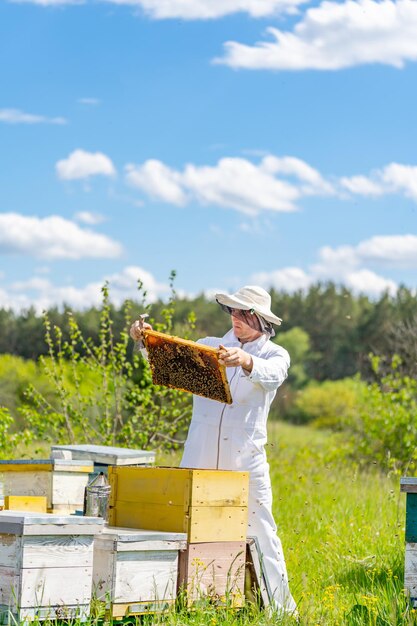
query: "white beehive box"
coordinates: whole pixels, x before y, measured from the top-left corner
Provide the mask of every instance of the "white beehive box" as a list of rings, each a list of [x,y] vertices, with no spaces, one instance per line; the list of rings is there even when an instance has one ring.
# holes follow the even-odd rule
[[[89,616],[92,587],[93,552],[94,537],[103,529],[103,520],[96,518],[68,516],[22,512],[0,511],[0,600],[1,622],[15,621],[19,623],[35,619],[76,618],[85,619]]]
[[[122,465],[142,465],[153,464],[155,461],[155,452],[149,451],[101,445],[79,444],[75,445],[55,445],[51,447],[51,457],[56,459],[91,460],[95,466]]]
[[[0,461],[0,472],[2,476],[4,496],[8,495],[19,496],[45,496],[47,500],[47,506],[48,512],[67,515],[74,513],[76,510],[83,509],[84,491],[89,479],[89,475],[94,469],[92,461],[49,459],[47,460],[14,460]]]
[[[106,603],[110,617],[119,618],[129,615],[163,611],[175,601],[178,577],[178,552],[186,548],[187,533],[178,533],[118,528],[105,528],[94,542],[93,594],[98,599]]]

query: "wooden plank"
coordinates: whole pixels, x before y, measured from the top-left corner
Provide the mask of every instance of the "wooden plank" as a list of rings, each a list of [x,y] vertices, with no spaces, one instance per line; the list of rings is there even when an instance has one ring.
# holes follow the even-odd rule
[[[173,606],[174,602],[173,600],[164,600],[162,601],[130,603],[121,603],[113,604],[111,614],[112,618],[121,618],[136,615],[143,615],[153,613],[161,613],[167,611]]]
[[[30,607],[20,608],[15,614],[15,619],[18,624],[26,624],[29,622],[35,622],[46,620],[77,620],[81,622],[87,621],[90,614],[90,602],[83,605],[76,604],[70,605],[57,605],[53,607]],[[13,620],[7,619],[6,624],[14,624]],[[7,608],[7,615],[9,615],[8,606]]]
[[[155,463],[155,452],[142,450],[124,448],[111,446],[84,444],[74,445],[56,445],[51,447],[51,457],[56,459],[59,458],[67,458],[75,460],[80,460],[87,459],[92,461],[96,464],[109,465],[139,465]],[[68,453],[68,457],[58,455]]]
[[[29,568],[21,570],[21,586],[20,607],[43,607],[81,604],[81,605],[89,603],[91,599],[92,579],[92,567],[75,567],[73,568],[49,568],[45,569]]]
[[[32,511],[36,512],[47,513],[47,498],[44,496],[21,496],[11,495],[9,496],[5,496],[4,501],[4,510]]]
[[[109,508],[109,525],[116,526],[157,530],[172,532],[188,532],[188,517],[183,506],[179,505],[149,504],[144,507],[142,503],[117,501],[115,506]]]
[[[187,532],[189,541],[193,542],[228,541],[237,541],[246,540],[247,522],[247,507],[199,507],[189,509],[189,515],[179,506],[167,506],[155,504],[149,504],[145,506],[130,502],[122,502],[118,501],[114,507],[110,508],[109,519],[110,526],[129,526],[133,528],[140,528],[173,532]]]
[[[188,604],[191,605],[200,599],[205,598],[212,600],[215,604],[220,606],[225,605],[237,607],[244,605],[244,582],[245,572],[246,542],[212,542],[208,543],[190,543],[187,550],[180,552],[179,563],[179,588],[186,591]]]
[[[174,600],[176,595],[178,562],[178,551],[166,550],[168,551],[152,551],[129,553],[118,553],[116,563],[114,593],[113,602],[120,603],[151,602],[168,599]]]
[[[0,474],[6,474],[10,472],[51,472],[53,467],[52,461],[17,461],[0,461]]]
[[[15,535],[9,534],[0,534],[0,566],[16,568],[20,567],[21,559],[21,545],[22,541],[21,537]]]
[[[47,498],[47,508],[52,506],[51,498],[52,492],[51,486],[52,484],[52,471],[38,470],[30,472],[26,471],[11,471],[5,472],[3,477],[4,483],[4,495],[29,496],[39,496]]]
[[[194,470],[192,473],[191,496],[191,506],[215,506],[219,507],[228,506],[242,507],[248,505],[249,480],[249,476],[248,472],[227,471],[217,470]]]
[[[404,586],[409,595],[411,601],[417,600],[417,542],[406,543],[405,556],[405,565]]]
[[[269,582],[262,567],[262,558],[258,542],[255,537],[248,537],[247,541],[246,560],[246,569],[247,577],[245,581],[245,594],[247,599],[254,602],[260,601],[261,607],[268,607],[273,601],[273,597]]]
[[[109,479],[114,491],[113,505],[116,500],[129,501],[146,504],[156,504],[192,506],[247,506],[249,482],[249,476],[247,472],[243,472],[216,470],[202,470],[175,468],[128,467],[109,468]],[[116,475],[120,480],[115,480]],[[113,481],[118,483],[113,486]]]
[[[20,596],[20,587],[21,589],[20,575],[18,571],[15,567],[10,567],[0,566],[0,605],[6,605],[12,609],[16,607],[16,603],[18,603]]]
[[[22,548],[23,550],[22,565],[23,568],[52,568],[92,567],[93,563],[93,536],[61,535],[51,535],[47,536],[24,536]]]
[[[109,472],[109,481],[114,495],[111,500],[111,504],[115,502],[117,492],[117,500],[130,502],[159,504],[163,505],[188,507],[190,501],[191,479],[192,470],[177,468],[127,467],[110,467]],[[118,476],[117,487],[114,483],[114,476]]]
[[[417,493],[417,477],[401,477],[400,482],[400,491],[405,492],[413,493]]]
[[[83,508],[84,492],[89,480],[89,473],[59,472],[54,472],[52,475],[52,506],[55,510],[60,505],[65,505],[69,508],[74,506],[75,503],[77,508]]]
[[[103,531],[100,535],[100,541],[110,538],[117,540],[119,549],[125,544],[127,545],[131,542],[157,542],[186,542],[187,537],[185,533],[179,533],[158,531],[145,529],[137,529],[107,526],[103,528]]]
[[[196,507],[190,509],[189,539],[190,543],[228,541],[246,541],[247,527],[247,507],[225,507]]]

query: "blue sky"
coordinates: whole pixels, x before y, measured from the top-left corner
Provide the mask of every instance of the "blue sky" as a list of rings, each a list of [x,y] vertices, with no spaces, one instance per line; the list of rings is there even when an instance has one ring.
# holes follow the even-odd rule
[[[135,296],[137,279],[143,279],[151,300],[166,295],[169,271],[177,270],[176,288],[184,296],[256,283],[290,291],[306,288],[319,280],[331,280],[375,297],[387,289],[393,294],[401,283],[416,289],[417,243],[417,1],[409,0],[303,2],[299,0],[103,0],[71,2],[64,0],[30,0],[22,2],[0,1],[0,305],[18,310],[33,305],[38,309],[65,302],[78,309],[99,303],[102,282],[109,279],[114,302]]]

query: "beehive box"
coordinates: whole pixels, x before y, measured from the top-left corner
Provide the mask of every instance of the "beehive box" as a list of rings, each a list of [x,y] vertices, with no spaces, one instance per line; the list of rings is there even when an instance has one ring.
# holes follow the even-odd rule
[[[94,537],[103,527],[103,520],[96,518],[83,518],[26,512],[1,511],[0,516],[0,609],[1,621],[7,623],[13,617],[18,623],[38,619],[76,617],[85,620],[89,614],[92,588],[93,550]]]
[[[400,487],[401,491],[406,493],[406,514],[405,537],[406,546],[405,553],[405,565],[404,586],[407,593],[413,606],[417,608],[417,478],[411,477],[402,477],[400,483]]]
[[[109,617],[117,618],[150,612],[162,612],[174,603],[176,596],[178,572],[178,551],[186,548],[186,533],[167,533],[156,531],[116,528],[106,528],[101,535],[96,538],[94,547],[93,596],[106,604]]]
[[[109,471],[109,479],[111,487],[109,515],[109,525],[115,526],[187,533],[189,543],[225,541],[246,541],[247,519],[248,484],[249,476],[247,472],[174,468],[111,467]]]
[[[232,400],[225,367],[219,363],[219,349],[151,330],[145,330],[143,334],[154,383],[183,390],[221,402],[230,404]]]
[[[202,600],[211,602],[216,606],[240,607],[244,604],[245,596],[244,589],[245,573],[246,541],[236,542],[190,543],[186,550],[180,553],[178,583],[179,581],[179,589],[186,592],[187,602],[189,606]]]
[[[146,465],[155,463],[155,452],[149,451],[110,446],[83,444],[78,444],[74,445],[57,445],[51,446],[51,458],[58,459],[77,460],[93,462],[95,471],[107,471],[108,465]]]
[[[89,479],[89,475],[93,470],[93,462],[85,461],[80,461],[50,459],[46,460],[15,460],[0,461],[0,474],[3,480],[3,495],[24,496],[45,496],[47,500],[47,508],[49,512],[67,515],[74,513],[78,509],[83,509],[84,491]]]

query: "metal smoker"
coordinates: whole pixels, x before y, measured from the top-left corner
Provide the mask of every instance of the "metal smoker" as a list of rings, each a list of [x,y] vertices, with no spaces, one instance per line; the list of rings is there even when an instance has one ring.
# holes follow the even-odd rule
[[[84,501],[84,506],[83,515],[86,516],[100,517],[107,521],[108,519],[108,510],[111,487],[104,473],[101,472],[91,480],[85,488]]]

